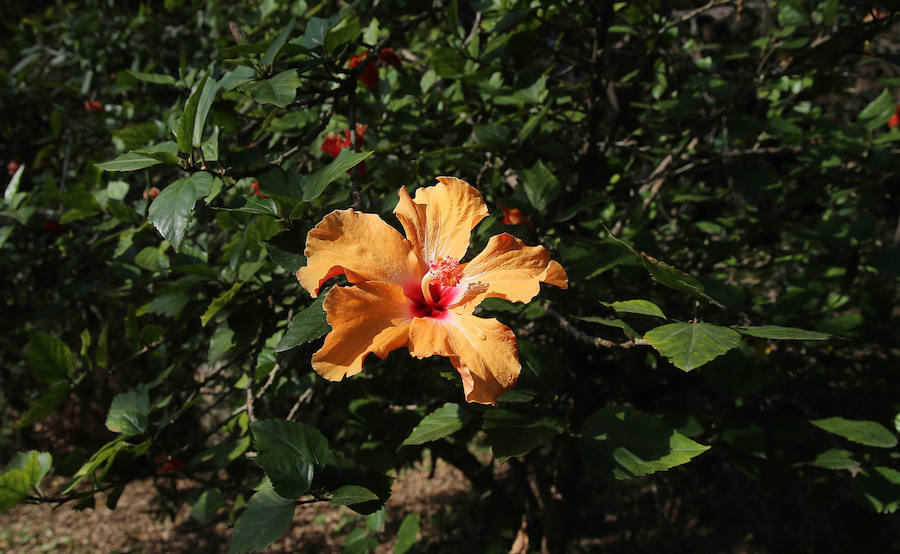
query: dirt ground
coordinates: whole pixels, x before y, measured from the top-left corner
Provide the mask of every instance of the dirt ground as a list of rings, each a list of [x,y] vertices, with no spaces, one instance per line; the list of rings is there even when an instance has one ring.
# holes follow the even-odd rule
[[[106,507],[104,498],[98,496],[96,509],[74,511],[70,504],[55,509],[50,505],[19,505],[0,515],[0,552],[25,554],[51,552],[122,554],[181,553],[207,553],[226,552],[231,532],[226,521],[203,526],[190,518],[188,506],[183,506],[174,519],[162,515],[153,503],[154,489],[150,480],[136,482],[125,489],[114,511]],[[452,521],[453,506],[468,503],[470,484],[460,471],[439,459],[435,471],[421,464],[396,476],[391,497],[386,506],[387,515],[383,531],[376,536],[382,542],[376,550],[378,554],[393,552],[396,531],[405,516],[413,511],[421,517],[420,543],[442,541],[452,552],[454,539],[453,525],[441,525]],[[365,518],[346,508],[322,503],[298,506],[290,529],[264,552],[277,553],[317,553],[340,552],[344,538],[355,528],[365,528]],[[436,551],[433,543],[428,551]]]

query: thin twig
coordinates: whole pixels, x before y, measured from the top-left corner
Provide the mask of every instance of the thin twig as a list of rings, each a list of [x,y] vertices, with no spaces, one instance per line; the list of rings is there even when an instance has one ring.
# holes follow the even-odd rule
[[[312,388],[310,387],[300,395],[294,405],[293,405],[286,418],[288,421],[292,420],[297,411],[302,403],[311,398],[312,394]]]
[[[543,306],[547,312],[549,314],[558,320],[562,329],[578,340],[597,347],[630,349],[635,346],[644,346],[649,345],[649,342],[642,338],[633,338],[627,341],[620,343],[615,342],[599,337],[593,337],[583,332],[577,328],[560,313],[551,307],[549,303],[544,303]]]

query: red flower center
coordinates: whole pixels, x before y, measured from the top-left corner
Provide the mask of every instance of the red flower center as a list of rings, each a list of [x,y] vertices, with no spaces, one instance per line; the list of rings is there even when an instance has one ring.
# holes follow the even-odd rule
[[[463,276],[463,271],[457,260],[450,258],[438,257],[436,261],[429,264],[429,270],[422,278],[421,283],[410,283],[404,287],[404,293],[410,301],[410,314],[414,317],[425,317],[442,319],[448,315],[447,306],[459,298],[461,292],[458,286]]]

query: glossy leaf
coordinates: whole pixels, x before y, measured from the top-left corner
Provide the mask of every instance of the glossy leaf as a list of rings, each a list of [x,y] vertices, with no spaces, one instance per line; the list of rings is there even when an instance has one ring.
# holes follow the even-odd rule
[[[885,124],[894,113],[896,109],[896,104],[889,89],[885,88],[880,95],[868,104],[859,114],[859,121],[870,131]]]
[[[487,435],[488,441],[495,457],[504,458],[515,456],[522,456],[534,449],[549,442],[566,428],[565,422],[558,418],[529,415],[498,409],[487,411],[484,420],[483,429]]]
[[[655,304],[650,301],[639,299],[634,300],[620,301],[609,303],[603,303],[604,305],[612,308],[618,313],[628,313],[652,316],[667,319],[662,310]]]
[[[877,513],[889,514],[896,512],[900,505],[900,472],[890,467],[881,466],[870,468],[865,468],[853,479],[853,487],[854,499],[859,503]]]
[[[332,456],[326,439],[319,431],[305,424],[279,420],[270,419],[251,423],[250,427],[257,447],[261,453],[255,459],[272,481],[275,491],[287,498],[295,498],[308,490],[316,469],[324,467],[332,461]]]
[[[120,433],[125,437],[142,434],[148,426],[149,402],[149,395],[147,389],[139,388],[115,396],[106,419],[106,427],[113,432]]]
[[[729,328],[705,323],[674,323],[655,328],[643,336],[651,345],[677,367],[685,371],[690,371],[699,367],[732,349],[738,346],[740,342],[740,335]]]
[[[348,506],[378,500],[378,495],[364,487],[356,485],[345,485],[335,491],[329,501],[334,504]]]
[[[417,540],[420,527],[420,516],[416,513],[409,513],[403,520],[397,532],[397,537],[394,550],[394,554],[404,554],[412,549]]]
[[[291,19],[271,44],[260,60],[260,65],[268,65],[272,64],[281,50],[288,38],[296,23],[296,18],[291,18]]]
[[[554,174],[539,160],[530,169],[522,171],[522,183],[526,196],[533,207],[539,212],[544,212],[549,204],[558,196],[560,189],[558,180]]]
[[[331,327],[327,322],[326,316],[322,304],[326,295],[320,293],[314,301],[307,307],[294,316],[281,340],[274,350],[278,352],[283,352],[316,339],[330,332]]]
[[[178,253],[190,223],[194,204],[209,193],[213,178],[209,173],[199,172],[178,180],[163,189],[150,205],[148,220],[171,245]]]
[[[688,462],[710,448],[698,443],[681,434],[658,417],[623,406],[609,406],[596,412],[586,420],[580,432],[580,446],[584,462],[594,470],[610,474],[619,479],[626,479],[669,469]]]
[[[303,180],[303,201],[307,202],[316,198],[324,191],[325,187],[347,171],[355,166],[370,156],[374,152],[354,152],[347,148],[345,148],[340,151],[339,155],[326,166],[309,175],[305,176]]]
[[[291,523],[295,508],[294,500],[280,497],[270,485],[262,488],[250,498],[247,508],[236,523],[227,554],[240,554],[245,552],[262,550],[281,536]]]
[[[892,448],[897,445],[897,437],[886,428],[877,422],[865,420],[853,420],[840,417],[833,417],[817,420],[809,420],[812,424],[824,430],[860,444],[882,448]]]
[[[59,339],[41,332],[33,332],[28,345],[27,356],[32,375],[38,382],[49,383],[67,378],[75,368],[76,360],[68,345]]]
[[[424,417],[403,442],[402,445],[418,445],[437,440],[452,434],[461,429],[470,418],[470,414],[458,404],[452,403],[446,403]]]
[[[192,151],[194,131],[199,102],[209,76],[209,71],[207,71],[197,84],[186,102],[176,134],[177,142],[179,150],[184,153],[189,153]]]
[[[814,466],[832,470],[850,469],[861,465],[857,461],[852,458],[853,453],[846,450],[830,449],[819,454],[814,460],[808,463]]]
[[[224,506],[225,500],[221,490],[217,488],[211,488],[203,491],[200,496],[191,508],[191,517],[202,523],[209,523],[214,519],[218,510]]]
[[[213,79],[205,79],[200,97],[199,98],[195,114],[191,141],[193,147],[200,147],[203,140],[203,132],[209,112],[219,88],[218,82]]]
[[[280,73],[268,79],[264,79],[245,84],[240,87],[249,94],[255,101],[261,104],[268,104],[283,108],[295,100],[297,89],[301,84],[297,70],[289,70]]]
[[[97,167],[105,171],[132,171],[154,166],[160,163],[160,160],[144,155],[132,152],[128,152],[119,156],[112,160],[96,164]]]
[[[49,471],[52,461],[52,457],[49,453],[33,451],[17,452],[0,474],[0,513],[23,501],[40,482]]]
[[[218,312],[228,304],[240,290],[244,284],[244,282],[236,282],[226,291],[217,296],[210,304],[207,309],[201,317],[201,322],[202,326],[206,326]]]
[[[783,327],[771,325],[765,325],[763,326],[739,326],[733,328],[742,334],[759,338],[789,340],[826,340],[832,336],[826,333],[810,331],[791,327]]]

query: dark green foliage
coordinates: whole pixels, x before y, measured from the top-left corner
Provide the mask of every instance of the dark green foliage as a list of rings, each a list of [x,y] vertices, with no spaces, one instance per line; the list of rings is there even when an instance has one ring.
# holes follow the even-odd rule
[[[193,518],[209,525],[229,516],[234,524],[231,553],[262,549],[280,536],[303,503],[329,502],[369,516],[370,528],[348,531],[342,543],[345,552],[370,552],[391,530],[399,553],[437,547],[417,513],[385,524],[392,475],[420,460],[441,458],[465,472],[477,501],[466,516],[508,550],[524,516],[532,543],[553,552],[584,551],[609,542],[623,551],[746,551],[885,552],[900,549],[889,513],[900,507],[897,280],[900,275],[897,126],[888,124],[897,107],[896,13],[862,3],[827,1],[758,3],[584,2],[259,2],[177,0],[135,3],[91,1],[42,5],[14,2],[0,10],[6,38],[0,49],[0,159],[10,171],[0,204],[0,421],[0,511],[23,501],[92,503],[95,493],[109,490],[112,507],[127,482],[174,472],[190,486],[159,490],[167,505],[190,504]],[[305,233],[335,208],[380,214],[391,225],[398,189],[431,185],[437,175],[458,175],[480,190],[492,214],[473,232],[469,258],[501,231],[546,247],[569,274],[568,290],[546,287],[528,306],[489,298],[478,315],[497,318],[516,332],[522,369],[518,385],[492,406],[465,405],[460,381],[447,358],[413,359],[402,347],[383,360],[369,356],[361,376],[330,383],[313,372],[309,361],[330,329],[320,296],[312,301],[293,275],[305,264]],[[355,135],[333,159],[321,147],[328,133],[347,137]],[[39,489],[47,472],[72,478],[60,491]]]

